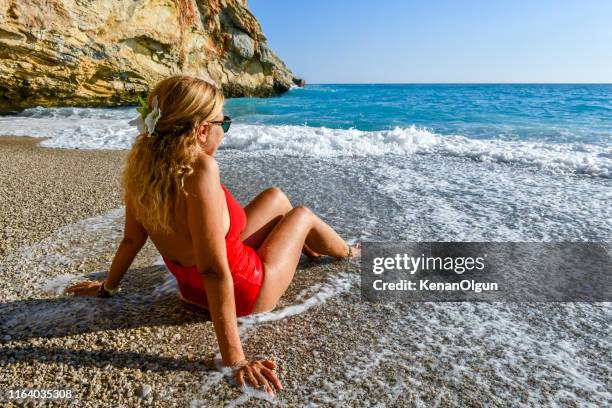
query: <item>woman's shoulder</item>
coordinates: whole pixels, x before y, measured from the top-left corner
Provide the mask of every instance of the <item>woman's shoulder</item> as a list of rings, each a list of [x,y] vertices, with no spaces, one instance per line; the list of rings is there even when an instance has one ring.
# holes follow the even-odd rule
[[[185,180],[185,187],[189,189],[205,183],[220,183],[219,165],[218,164],[214,157],[204,154],[199,154],[193,164],[193,171]]]
[[[218,174],[219,168],[218,163],[214,157],[204,153],[200,153],[196,158],[194,165],[194,170],[197,168],[201,172],[217,172]]]

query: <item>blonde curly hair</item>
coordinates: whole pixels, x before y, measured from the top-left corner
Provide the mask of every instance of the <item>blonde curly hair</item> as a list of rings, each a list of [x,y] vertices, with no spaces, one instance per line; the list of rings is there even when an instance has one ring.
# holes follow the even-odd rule
[[[202,123],[214,120],[222,111],[224,98],[221,90],[205,80],[185,75],[176,75],[163,80],[148,94],[147,103],[150,107],[156,96],[161,115],[152,134],[142,133],[138,135],[127,157],[121,179],[124,203],[128,204],[128,198],[138,220],[149,231],[162,231],[171,235],[174,225],[173,216],[180,192],[187,194],[184,188],[184,178],[193,173],[193,164],[199,152],[199,146],[197,142],[197,129]]]

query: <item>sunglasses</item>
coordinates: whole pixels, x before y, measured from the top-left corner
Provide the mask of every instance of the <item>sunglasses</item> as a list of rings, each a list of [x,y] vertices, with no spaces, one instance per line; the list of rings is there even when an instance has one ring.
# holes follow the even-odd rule
[[[231,124],[232,120],[229,116],[224,116],[222,121],[212,121],[208,123],[220,125],[222,128],[224,133],[228,132],[229,129]]]

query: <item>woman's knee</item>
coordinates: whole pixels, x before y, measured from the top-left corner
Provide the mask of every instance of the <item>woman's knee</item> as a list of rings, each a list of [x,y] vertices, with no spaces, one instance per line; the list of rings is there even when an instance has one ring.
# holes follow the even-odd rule
[[[277,203],[277,205],[281,208],[286,212],[292,208],[291,204],[288,198],[284,192],[280,188],[276,187],[271,187],[264,190],[264,193],[272,200]]]
[[[286,216],[290,215],[294,217],[306,218],[309,219],[314,217],[314,213],[307,207],[303,205],[300,205],[293,208],[288,212]]]

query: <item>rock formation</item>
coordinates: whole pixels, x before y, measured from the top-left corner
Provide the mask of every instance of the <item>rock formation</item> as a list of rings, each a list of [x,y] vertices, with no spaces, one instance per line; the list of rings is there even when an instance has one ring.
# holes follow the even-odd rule
[[[0,112],[36,106],[110,106],[132,104],[159,80],[171,74],[182,73],[199,76],[213,81],[222,87],[226,96],[270,96],[284,92],[296,84],[303,85],[303,80],[294,77],[292,73],[267,45],[259,23],[247,7],[246,0],[0,0]]]

